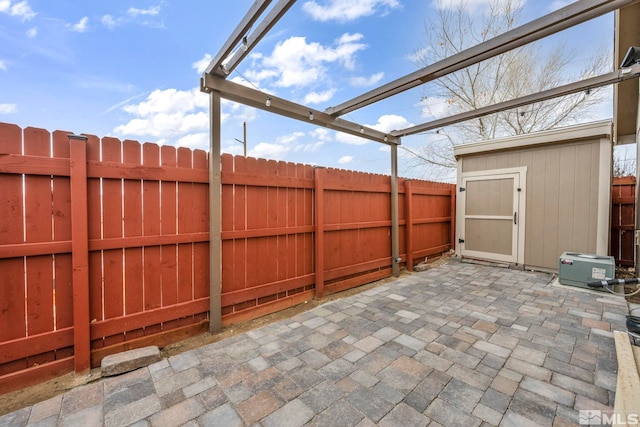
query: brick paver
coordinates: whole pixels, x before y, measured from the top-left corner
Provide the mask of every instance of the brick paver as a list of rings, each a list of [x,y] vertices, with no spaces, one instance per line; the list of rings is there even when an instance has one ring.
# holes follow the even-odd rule
[[[624,330],[626,303],[609,295],[587,293],[550,284],[550,275],[452,261],[429,271],[409,274],[359,294],[330,302],[294,317],[187,352],[130,373],[97,381],[40,403],[0,417],[0,426],[49,425],[177,425],[272,426],[329,425],[352,426],[393,425],[414,426],[560,426],[577,424],[579,409],[611,410],[615,392],[617,368],[612,330]]]

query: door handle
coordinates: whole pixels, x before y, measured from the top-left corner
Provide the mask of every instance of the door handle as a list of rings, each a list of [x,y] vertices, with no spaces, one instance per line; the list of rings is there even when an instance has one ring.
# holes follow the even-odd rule
[[[514,225],[517,225],[517,212],[514,212],[513,221],[514,221]]]

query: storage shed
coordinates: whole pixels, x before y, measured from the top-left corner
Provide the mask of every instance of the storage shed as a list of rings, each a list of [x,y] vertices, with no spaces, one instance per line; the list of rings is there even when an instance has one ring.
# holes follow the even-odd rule
[[[601,121],[583,125],[579,125],[535,133],[457,146],[454,150],[458,169],[458,193],[456,218],[456,254],[464,258],[473,258],[546,270],[558,270],[558,257],[566,250],[607,256],[609,247],[612,165],[612,121]]]

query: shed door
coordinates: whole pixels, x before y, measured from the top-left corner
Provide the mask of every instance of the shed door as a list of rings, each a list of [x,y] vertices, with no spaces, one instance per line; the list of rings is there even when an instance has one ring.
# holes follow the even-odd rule
[[[523,263],[524,233],[524,182],[526,175],[526,171],[516,171],[510,172],[498,173],[498,171],[482,175],[476,173],[463,175],[460,195],[463,201],[463,227],[461,231],[461,255],[465,256],[490,260],[514,263]]]

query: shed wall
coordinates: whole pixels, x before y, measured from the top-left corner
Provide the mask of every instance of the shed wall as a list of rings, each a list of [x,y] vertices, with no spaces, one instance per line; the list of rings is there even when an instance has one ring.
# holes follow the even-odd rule
[[[592,253],[598,253],[598,235],[600,179],[602,145],[603,141],[599,137],[590,140],[532,147],[499,152],[480,153],[460,158],[462,172],[469,172],[526,166],[527,170],[525,244],[525,265],[550,269],[557,269],[558,256],[565,251]]]

